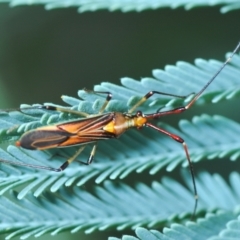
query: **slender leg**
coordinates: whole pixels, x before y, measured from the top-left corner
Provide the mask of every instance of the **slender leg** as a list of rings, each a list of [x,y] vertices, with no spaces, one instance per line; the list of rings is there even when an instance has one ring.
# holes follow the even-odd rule
[[[82,112],[78,111],[65,108],[52,106],[48,105],[43,105],[36,108],[49,110],[62,112],[69,113],[85,117],[88,117],[89,115],[89,114]]]
[[[109,92],[96,91],[92,90],[85,89],[83,90],[89,93],[98,94],[107,94],[106,100],[105,101],[103,105],[99,111],[99,114],[102,114],[109,102],[112,98],[112,94]]]
[[[78,149],[74,155],[61,165],[58,169],[61,171],[65,170],[69,165],[70,164],[77,158],[84,149],[87,146],[85,145],[83,146],[82,146]],[[78,162],[85,165],[90,165],[92,163],[95,153],[96,153],[97,143],[95,143],[93,147],[87,162],[80,161],[76,160]]]
[[[92,162],[94,158],[95,152],[96,154],[97,143],[95,143],[93,147],[87,162],[80,161],[76,160],[82,164],[86,165],[90,165]]]
[[[84,112],[76,111],[77,110],[72,110],[67,108],[59,107],[48,105],[43,105],[38,107],[34,107],[26,108],[27,109],[44,109],[49,110],[62,112],[69,113],[82,116],[85,117],[89,117],[90,115]],[[106,107],[108,103],[112,98],[112,94],[109,92],[96,91],[85,89],[83,90],[87,92],[87,93],[102,94],[107,94],[107,95],[106,99],[103,105],[99,111],[99,114],[102,114]]]
[[[52,171],[59,172],[64,171],[69,165],[70,164],[75,160],[84,149],[87,146],[85,145],[83,146],[82,146],[77,150],[75,154],[66,161],[58,168],[44,167],[46,166],[33,165],[21,163],[20,164],[13,162],[8,163],[10,164],[24,166],[35,168],[43,169]],[[88,165],[88,164],[84,162],[80,162],[87,165]],[[1,158],[0,161],[1,162],[2,162]]]
[[[80,154],[84,149],[87,146],[85,145],[78,149],[74,155],[65,162],[58,168],[54,168],[45,166],[30,164],[19,162],[10,161],[2,159],[0,159],[0,162],[10,165],[14,165],[19,166],[33,168],[37,169],[41,169],[50,171],[59,172],[64,171]],[[87,162],[77,161],[85,165],[90,165],[92,162],[96,151],[97,143],[95,143],[92,149],[91,153]]]
[[[162,133],[170,137],[177,142],[181,143],[182,144],[188,161],[191,175],[194,191],[195,204],[194,207],[193,213],[191,217],[191,220],[193,220],[195,216],[197,207],[198,199],[198,197],[196,185],[194,174],[193,165],[189,155],[188,148],[184,140],[180,137],[167,131],[156,126],[150,123],[146,123],[146,126],[150,127],[156,130],[157,131]]]
[[[73,156],[68,159],[67,160],[67,161],[62,164],[59,169],[61,169],[61,171],[65,170],[69,165],[70,164],[75,160],[84,149],[86,146],[86,145],[82,146],[76,151],[76,152]],[[83,162],[82,162],[80,163],[87,164]]]
[[[58,168],[54,168],[45,166],[38,165],[28,164],[20,162],[9,161],[7,160],[0,159],[0,162],[10,165],[14,165],[19,166],[32,168],[37,169],[47,170],[49,171],[60,172],[64,170],[68,165],[66,161],[62,166]]]
[[[144,103],[144,102],[155,94],[163,95],[168,96],[170,96],[178,98],[182,98],[182,99],[186,98],[191,95],[194,93],[192,93],[186,96],[183,96],[172,94],[156,91],[151,91],[149,92],[136,103],[132,108],[128,110],[128,113],[131,113],[137,109],[137,107],[138,107]]]

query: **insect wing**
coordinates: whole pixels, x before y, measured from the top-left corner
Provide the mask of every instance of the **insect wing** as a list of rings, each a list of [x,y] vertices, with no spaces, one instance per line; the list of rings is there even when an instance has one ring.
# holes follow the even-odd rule
[[[101,115],[83,119],[74,121],[66,122],[61,124],[49,126],[41,127],[30,131],[24,134],[16,144],[16,145],[24,148],[33,150],[36,149],[42,150],[51,148],[62,147],[66,147],[70,146],[83,144],[103,139],[107,139],[116,137],[115,134],[103,130],[103,127],[107,124],[112,121],[114,117],[114,113],[107,114]]]

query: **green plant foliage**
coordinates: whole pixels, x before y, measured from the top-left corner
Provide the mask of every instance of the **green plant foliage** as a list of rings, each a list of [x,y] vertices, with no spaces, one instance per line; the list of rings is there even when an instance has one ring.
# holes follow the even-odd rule
[[[176,224],[172,224],[170,228],[163,229],[163,233],[155,230],[148,230],[144,228],[140,227],[135,230],[137,237],[129,236],[124,236],[120,239],[125,240],[139,240],[137,239],[146,240],[176,240],[181,239],[212,240],[225,240],[229,239],[233,240],[235,239],[239,239],[240,233],[239,227],[240,223],[239,217],[236,213],[223,211],[220,211],[215,214],[210,214],[206,215],[206,217],[202,219],[198,219],[197,223],[189,222],[185,225]],[[111,237],[110,236],[109,240],[120,240],[119,238]]]
[[[8,239],[19,235],[23,239],[33,236],[39,236],[49,233],[53,235],[64,231],[92,233],[97,230],[116,229],[120,231],[134,229],[140,226],[148,228],[162,228],[174,222],[183,223],[190,219],[194,203],[191,180],[189,175],[183,177],[184,184],[168,177],[166,171],[173,171],[179,175],[181,171],[181,166],[187,167],[186,157],[182,145],[150,129],[143,128],[139,131],[131,130],[122,135],[120,139],[99,142],[94,163],[90,166],[83,166],[76,162],[72,163],[64,172],[58,173],[4,164],[0,164],[0,188],[1,218],[0,229],[1,233],[8,233]],[[122,78],[122,87],[107,82],[96,86],[94,90],[111,92],[113,97],[105,111],[126,111],[150,90],[155,90],[185,96],[185,99],[171,97],[163,95],[153,96],[138,109],[145,113],[162,111],[186,104],[193,96],[192,92],[198,92],[222,65],[219,61],[213,60],[207,61],[198,58],[194,65],[184,62],[178,62],[176,66],[168,66],[163,70],[153,70],[153,76],[139,81],[129,78]],[[37,105],[32,106],[22,105],[20,109],[12,111],[8,110],[0,111],[0,141],[3,146],[0,151],[0,158],[4,160],[17,161],[44,166],[59,167],[67,158],[72,156],[78,148],[74,147],[44,151],[33,151],[15,147],[13,143],[25,132],[40,126],[54,124],[79,118],[77,115],[44,110]],[[188,143],[191,158],[193,162],[205,163],[210,162],[220,163],[222,158],[237,161],[240,155],[239,144],[240,125],[232,120],[217,115],[213,116],[204,114],[195,117],[191,120],[180,120],[178,130],[164,123],[156,123],[161,127],[182,137]],[[206,237],[217,237],[221,231],[234,231],[224,225],[230,221],[237,221],[238,207],[240,197],[239,186],[240,176],[233,171],[228,174],[230,185],[220,174],[210,175],[206,171],[198,175],[197,186],[200,198],[197,215],[201,216],[206,212],[212,212],[214,217],[221,218]],[[196,104],[203,104],[220,102],[224,100],[238,99],[239,95],[240,57],[236,54],[231,62],[217,78],[215,82],[210,86]],[[96,115],[107,97],[101,94],[90,94],[80,89],[78,93],[79,99],[67,96],[61,97],[72,109]],[[178,230],[181,234],[192,233],[191,225],[200,232],[205,230],[202,225],[212,221],[208,214],[204,219],[188,225],[173,225],[162,234],[140,228],[136,232],[137,237],[141,239],[152,239],[148,236],[153,236],[157,239],[169,239],[168,233],[174,240],[174,233]],[[92,146],[88,146],[80,156],[79,160],[83,161],[87,160]],[[161,171],[163,175],[160,184],[158,175]],[[141,180],[132,181],[140,176]],[[152,176],[156,181],[149,181]]]
[[[133,188],[123,183],[114,183],[109,181],[105,181],[102,187],[97,186],[92,189],[92,193],[88,193],[90,189],[84,190],[75,186],[71,191],[65,188],[61,188],[59,192],[55,194],[45,192],[40,198],[34,198],[30,192],[24,199],[18,202],[18,194],[11,191],[6,197],[0,196],[1,206],[1,219],[3,223],[0,226],[0,233],[12,232],[7,236],[7,240],[19,235],[23,239],[33,236],[38,237],[47,233],[54,235],[66,230],[75,233],[79,231],[84,231],[89,234],[94,231],[98,230],[102,231],[107,229],[116,228],[120,231],[129,228],[135,228],[138,226],[144,226],[149,228],[163,226],[170,223],[173,219],[178,221],[187,217],[191,214],[190,206],[192,206],[193,201],[191,192],[174,180],[169,178],[164,177],[161,182],[152,182],[149,186],[143,183],[137,182]],[[184,226],[177,224],[172,224],[170,229],[165,229],[163,234],[175,240],[179,234],[194,237],[190,239],[207,239],[210,237],[217,236],[225,227],[228,222],[228,231],[235,231],[237,224],[237,219],[240,191],[236,185],[240,183],[240,176],[237,172],[230,173],[230,185],[228,185],[220,175],[216,174],[212,176],[206,172],[202,172],[199,176],[197,184],[204,187],[206,180],[212,188],[206,193],[204,188],[200,188],[200,194],[202,197],[200,204],[200,209],[210,210],[213,209],[222,209],[215,214],[208,215],[203,219],[198,219],[197,223],[189,222]],[[157,234],[156,239],[165,239],[160,232],[154,231],[152,233],[139,227],[136,231],[137,236],[141,239],[155,239],[148,236]],[[228,195],[222,196],[222,192],[228,192]],[[217,188],[221,184],[221,191]],[[206,232],[206,224],[209,228]],[[114,200],[118,197],[118,201]]]
[[[108,9],[106,10],[113,11],[120,10],[124,12],[135,11],[139,12],[144,10],[153,9],[164,8],[168,7],[174,9],[179,7],[183,7],[188,10],[195,7],[203,6],[224,5],[220,11],[224,13],[233,10],[239,9],[240,5],[239,1],[235,0],[216,1],[204,0],[198,1],[200,0],[185,1],[187,0],[174,0],[176,1],[168,0],[143,0],[140,2],[136,0],[130,0],[126,1],[120,0],[84,0],[86,1],[78,0],[74,1],[60,0],[56,1],[52,0],[34,0],[30,1],[24,0],[10,0],[9,2],[11,6],[23,5],[36,4],[41,4],[45,5],[45,8],[49,10],[52,9],[59,8],[74,7],[78,7],[79,12],[91,11],[95,11],[103,9]],[[8,2],[5,0],[1,2]]]

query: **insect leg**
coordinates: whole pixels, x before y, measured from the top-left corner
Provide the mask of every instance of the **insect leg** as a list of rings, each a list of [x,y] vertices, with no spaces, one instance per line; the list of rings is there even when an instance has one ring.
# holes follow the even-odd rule
[[[170,137],[177,142],[181,143],[183,146],[188,162],[191,175],[193,186],[195,202],[194,209],[191,218],[191,220],[193,220],[195,216],[197,207],[198,199],[198,197],[196,185],[194,174],[193,165],[189,155],[188,148],[184,140],[180,137],[165,130],[154,125],[150,123],[146,123],[146,126],[150,127],[156,130],[157,131],[162,133]]]
[[[80,147],[72,157],[71,157],[66,161],[58,168],[54,168],[45,166],[30,164],[19,162],[10,161],[2,159],[0,159],[0,162],[10,165],[15,165],[20,166],[33,168],[37,169],[50,170],[48,171],[60,172],[65,170],[69,165],[70,164],[75,160],[84,149],[86,146],[87,145]],[[89,158],[87,162],[77,161],[85,165],[90,165],[92,162],[96,151],[97,143],[95,143],[90,154]]]
[[[112,98],[112,94],[110,92],[106,92],[100,91],[89,90],[85,88],[84,91],[88,92],[86,93],[102,94],[107,94],[106,100],[105,101],[103,105],[99,111],[99,114],[102,114],[109,102]]]
[[[69,165],[70,164],[75,160],[84,149],[86,146],[85,144],[84,146],[80,147],[73,156],[68,159],[67,160],[67,161],[62,164],[59,169],[61,169],[61,171],[62,171],[68,167]],[[86,163],[84,162],[78,161],[80,162],[86,165]]]
[[[66,108],[53,106],[49,105],[42,105],[42,106],[27,108],[28,109],[36,108],[49,110],[62,112],[69,113],[82,116],[85,117],[89,117],[89,113],[88,115],[87,113],[74,110]],[[105,101],[103,105],[99,111],[99,114],[103,113],[108,103],[112,98],[112,94],[109,92],[94,91],[92,90],[85,89],[83,90],[89,93],[100,94],[107,94],[106,100]]]
[[[38,169],[41,169],[50,171],[59,172],[63,171],[67,168],[69,164],[73,162],[77,157],[84,149],[87,146],[81,146],[83,147],[79,148],[75,154],[65,162],[58,168],[54,168],[45,166],[30,164],[19,162],[10,161],[6,160],[0,159],[0,162],[10,165],[13,165],[27,167]],[[84,164],[86,164],[85,162]]]
[[[93,147],[87,162],[80,161],[76,160],[82,164],[86,165],[90,165],[92,162],[94,158],[95,152],[96,154],[97,143],[95,143]]]
[[[136,103],[133,107],[128,110],[128,113],[130,113],[134,112],[137,108],[138,107],[144,103],[144,102],[155,94],[163,95],[168,96],[170,96],[178,98],[182,98],[182,99],[186,98],[191,95],[194,93],[192,93],[186,96],[183,96],[172,94],[156,91],[151,91],[149,92]]]
[[[19,166],[32,168],[39,169],[47,170],[50,171],[59,172],[63,171],[66,167],[63,170],[60,166],[60,168],[54,168],[45,166],[30,164],[19,162],[10,161],[6,160],[0,159],[0,162],[10,165],[14,165]]]
[[[77,152],[63,164],[61,166],[59,169],[63,170],[62,171],[67,168],[68,165],[73,162],[84,149],[87,146],[81,146],[83,147],[79,148]],[[80,164],[89,165],[92,163],[96,150],[97,147],[97,143],[95,143],[93,147],[87,162],[80,161],[76,160],[76,161],[82,163]]]
[[[48,105],[43,105],[38,107],[37,108],[49,110],[62,112],[69,113],[82,116],[84,117],[88,117],[90,115],[88,114],[87,113],[74,110],[61,107],[52,106]]]
[[[38,109],[36,108],[50,110],[55,111],[64,112],[73,114],[78,115],[85,117],[87,117],[90,115],[86,113],[66,108],[53,106],[49,105],[41,105],[43,106],[33,107],[25,108],[26,110],[31,109]],[[102,114],[106,107],[108,103],[112,98],[112,94],[109,92],[99,91],[89,90],[85,88],[84,87],[84,91],[88,93],[99,94],[107,94],[106,100],[105,101],[103,105],[99,111],[99,114]],[[9,110],[4,110],[7,111],[11,111],[11,109],[7,109]],[[19,110],[24,110],[24,108],[22,109],[16,109]]]

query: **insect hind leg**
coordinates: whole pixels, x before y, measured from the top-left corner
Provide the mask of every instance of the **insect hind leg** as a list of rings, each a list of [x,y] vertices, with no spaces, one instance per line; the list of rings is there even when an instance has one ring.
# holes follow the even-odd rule
[[[61,171],[62,171],[68,167],[70,163],[71,163],[75,160],[80,163],[86,165],[90,165],[92,163],[95,153],[96,153],[97,143],[95,143],[93,147],[87,162],[76,160],[76,159],[84,149],[86,146],[86,145],[81,147],[81,148],[78,149],[74,155],[61,165],[59,169],[61,169]]]
[[[58,168],[54,168],[46,166],[37,165],[33,164],[29,164],[21,162],[7,161],[9,160],[0,159],[0,162],[3,163],[10,165],[20,166],[23,167],[27,167],[31,168],[38,169],[46,170],[56,172],[60,172],[64,171],[74,160],[78,161],[76,159],[86,146],[83,146],[79,148],[73,156],[66,161]],[[87,162],[77,161],[85,165],[90,165],[92,162],[96,151],[97,143],[95,143],[92,149],[91,153]]]
[[[63,171],[76,159],[84,149],[86,146],[83,146],[79,148],[73,156],[68,159],[59,167],[60,171]]]

